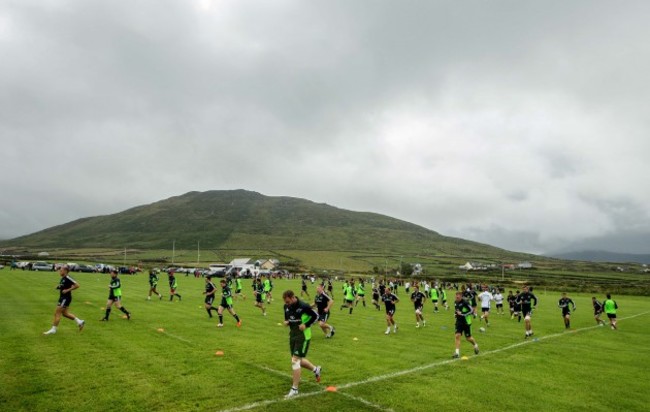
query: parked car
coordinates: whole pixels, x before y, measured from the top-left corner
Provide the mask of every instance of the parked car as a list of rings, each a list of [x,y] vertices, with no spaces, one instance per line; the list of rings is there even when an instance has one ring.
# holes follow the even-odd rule
[[[96,271],[94,267],[90,265],[80,264],[79,266],[78,264],[74,270],[75,271],[77,272],[92,273]]]
[[[31,269],[31,270],[36,271],[53,271],[54,269],[54,264],[42,261],[37,261],[32,264]]]

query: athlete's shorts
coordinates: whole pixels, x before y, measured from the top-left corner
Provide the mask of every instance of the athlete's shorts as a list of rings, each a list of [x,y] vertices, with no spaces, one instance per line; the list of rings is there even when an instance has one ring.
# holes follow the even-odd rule
[[[503,304],[496,304],[496,308],[498,309],[503,308]]]
[[[465,337],[470,337],[472,336],[471,331],[471,325],[467,324],[461,324],[457,322],[455,326],[455,333],[458,334],[464,334]]]
[[[563,317],[567,315],[570,315],[571,312],[570,312],[569,308],[562,308],[562,315]]]
[[[257,293],[256,296],[256,302],[261,303],[262,303],[263,299],[263,295],[264,295],[266,294]]]
[[[232,303],[230,303],[224,298],[222,298],[220,305],[222,307],[226,309],[231,309],[233,308]]]
[[[291,355],[301,358],[305,358],[308,352],[310,341],[305,339],[304,334],[301,333],[296,335],[290,335],[290,349]]]
[[[117,302],[121,302],[121,296],[110,296],[109,294],[108,300],[110,301]]]
[[[156,288],[157,284],[158,283],[154,283],[150,282],[150,287],[152,288]]]
[[[61,296],[58,301],[57,306],[59,306],[65,308],[66,308],[70,306],[72,300],[72,296],[68,294],[68,295]]]
[[[345,299],[345,301],[347,304],[351,304],[354,303],[354,300],[351,300]]]
[[[386,314],[391,316],[391,317],[393,316],[395,312],[395,308],[388,310],[387,308],[386,313]]]
[[[485,313],[489,313],[490,309],[491,308],[483,308],[482,306],[482,312]]]
[[[171,295],[175,294],[175,288],[170,288],[170,294],[173,294]]]
[[[601,310],[595,310],[594,312],[594,316],[598,316],[604,312]]]
[[[438,301],[438,299],[432,299],[432,301],[435,305]]]
[[[318,321],[320,322],[324,322],[326,323],[329,318],[330,314],[329,312],[322,312],[324,313],[319,313],[318,317]]]
[[[235,293],[237,294],[241,294],[242,290],[241,287],[240,289],[236,289]]]
[[[213,305],[211,304],[213,303],[215,298],[214,295],[207,295],[204,300],[205,304]]]
[[[607,316],[610,319],[616,319],[616,314],[612,314],[608,313]]]
[[[423,308],[423,305],[421,304],[416,304],[418,303],[414,304],[414,310],[416,311],[420,310],[420,312]]]

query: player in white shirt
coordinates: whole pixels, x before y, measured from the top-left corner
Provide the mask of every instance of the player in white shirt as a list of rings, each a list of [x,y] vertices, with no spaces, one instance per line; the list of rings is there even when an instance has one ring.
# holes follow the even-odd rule
[[[495,294],[494,295],[494,299],[496,303],[497,314],[502,315],[504,314],[503,307],[503,302],[504,298],[500,290],[498,289],[497,289]]]
[[[488,290],[487,284],[482,286],[483,291],[477,296],[481,302],[481,306],[482,310],[481,320],[485,320],[486,326],[489,326],[489,320],[488,320],[490,308],[490,302],[496,299],[494,297]]]

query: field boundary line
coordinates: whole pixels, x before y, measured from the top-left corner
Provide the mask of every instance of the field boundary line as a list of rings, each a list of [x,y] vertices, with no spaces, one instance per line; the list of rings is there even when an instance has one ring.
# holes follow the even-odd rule
[[[437,367],[460,361],[462,360],[457,358],[444,360],[404,370],[382,375],[375,376],[361,381],[352,382],[336,386],[338,390],[342,389],[346,389],[375,382],[405,375],[420,371]],[[497,349],[485,352],[481,352],[480,358],[492,354],[498,353],[530,344],[537,343],[540,341],[565,336],[569,336],[579,332],[600,328],[598,325],[578,329],[568,332],[563,332],[544,336],[537,338],[527,340],[513,344]],[[280,402],[288,400],[283,397],[249,404],[237,407],[220,410],[219,412],[235,412],[247,410]],[[313,392],[301,393],[291,398],[291,400],[313,396],[328,393],[324,388]],[[641,316],[649,314],[650,311],[640,313],[617,319],[619,321],[632,319]],[[277,371],[260,365],[256,365],[260,368],[283,376],[287,376],[283,372]]]

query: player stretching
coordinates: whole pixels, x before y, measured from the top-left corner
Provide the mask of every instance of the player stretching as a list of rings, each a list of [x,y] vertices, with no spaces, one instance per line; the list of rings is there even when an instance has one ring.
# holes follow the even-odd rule
[[[562,309],[562,314],[565,326],[565,330],[570,328],[570,317],[571,311],[569,305],[573,305],[573,311],[576,311],[576,306],[572,299],[567,296],[566,292],[564,292],[558,303],[558,307]]]

